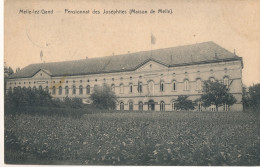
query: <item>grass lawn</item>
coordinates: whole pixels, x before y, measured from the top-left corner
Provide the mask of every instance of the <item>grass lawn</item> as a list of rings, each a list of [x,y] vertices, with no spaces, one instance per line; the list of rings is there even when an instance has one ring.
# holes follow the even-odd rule
[[[118,112],[116,113],[109,113],[87,114],[79,118],[56,116],[19,114],[21,115],[9,115],[5,116],[5,162],[11,164],[71,164],[76,165],[80,164],[85,165],[260,165],[260,120],[259,115],[251,113],[237,112],[142,112]]]

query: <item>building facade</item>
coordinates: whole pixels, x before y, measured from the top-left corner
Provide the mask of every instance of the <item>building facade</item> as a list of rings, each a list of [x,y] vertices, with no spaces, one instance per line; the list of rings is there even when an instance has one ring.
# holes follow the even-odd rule
[[[197,44],[170,48],[111,56],[99,58],[95,58],[73,61],[50,63],[32,64],[11,75],[7,81],[6,91],[11,91],[16,87],[28,87],[48,90],[53,98],[75,97],[82,98],[85,103],[91,103],[90,96],[93,90],[96,85],[108,84],[115,93],[118,98],[117,107],[118,110],[144,110],[167,111],[176,111],[175,102],[179,95],[188,95],[190,100],[195,101],[199,98],[202,92],[203,81],[207,80],[218,81],[222,82],[230,88],[230,92],[236,97],[237,103],[231,106],[223,106],[223,109],[219,108],[219,111],[239,111],[243,110],[242,101],[242,71],[243,65],[242,58],[232,53],[212,42],[206,42]],[[216,107],[203,108],[199,102],[195,110],[201,111],[208,110],[214,111]]]

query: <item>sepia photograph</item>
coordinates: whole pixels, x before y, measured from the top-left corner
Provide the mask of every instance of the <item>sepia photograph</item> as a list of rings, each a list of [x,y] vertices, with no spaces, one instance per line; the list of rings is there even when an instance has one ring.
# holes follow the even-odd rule
[[[260,1],[254,0],[197,0],[143,0],[121,1],[111,0],[107,1],[101,0],[3,0],[3,60],[2,117],[2,148],[3,166],[37,165],[130,166],[260,166]]]

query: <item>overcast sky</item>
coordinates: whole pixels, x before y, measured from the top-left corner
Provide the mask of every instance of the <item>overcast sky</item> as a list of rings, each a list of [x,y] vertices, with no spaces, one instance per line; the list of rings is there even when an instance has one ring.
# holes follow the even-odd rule
[[[243,82],[247,85],[260,82],[260,1],[227,1],[221,0],[217,2],[213,1],[197,1],[196,5],[193,1],[147,1],[149,0],[126,2],[128,1],[73,1],[69,0],[65,1],[60,0],[52,1],[47,0],[41,1],[29,0],[23,1],[19,0],[5,0],[4,45],[4,61],[14,69],[18,67],[22,68],[30,64],[41,62],[40,55],[41,49],[43,52],[43,61],[48,62],[61,61],[82,59],[87,58],[109,56],[113,54],[119,54],[142,51],[151,49],[150,37],[152,32],[156,39],[156,44],[152,46],[155,49],[212,41],[227,49],[233,53],[236,48],[236,55],[243,57],[244,66],[243,73]],[[130,9],[145,10],[150,13],[151,8],[155,10],[156,14],[139,14],[103,15],[103,9],[110,10],[126,10],[128,13]],[[54,14],[19,14],[20,9],[25,10],[53,10]],[[64,9],[75,10],[90,10],[90,14],[66,14]],[[172,9],[173,14],[157,14],[158,9]],[[92,14],[93,9],[101,11],[99,15]]]

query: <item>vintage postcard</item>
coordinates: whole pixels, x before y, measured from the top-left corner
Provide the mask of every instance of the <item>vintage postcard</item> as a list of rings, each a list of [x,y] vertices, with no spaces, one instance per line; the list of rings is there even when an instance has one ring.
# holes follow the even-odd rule
[[[217,1],[205,0],[161,0],[120,1],[88,0],[63,1],[59,0],[4,0],[4,7],[4,80],[2,97],[4,106],[3,123],[3,165],[108,165],[169,166],[240,165],[253,166],[260,165],[260,138],[259,134],[260,86],[260,2],[256,0],[221,0]]]

